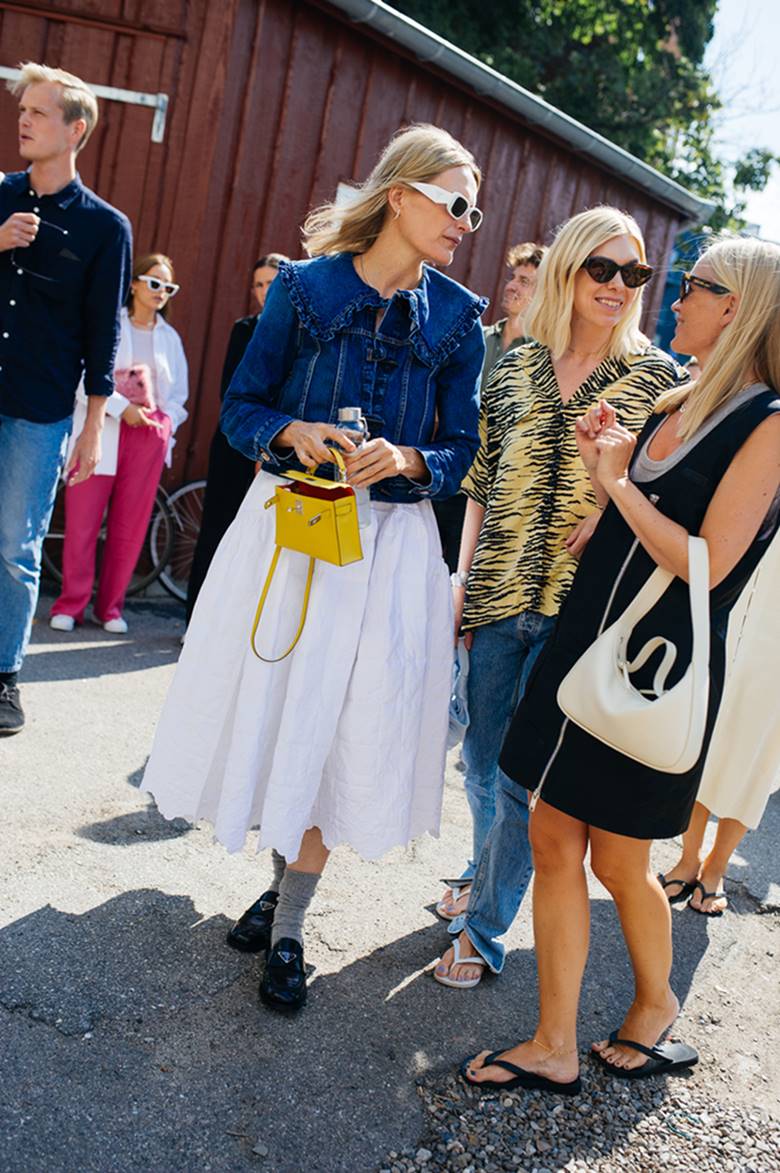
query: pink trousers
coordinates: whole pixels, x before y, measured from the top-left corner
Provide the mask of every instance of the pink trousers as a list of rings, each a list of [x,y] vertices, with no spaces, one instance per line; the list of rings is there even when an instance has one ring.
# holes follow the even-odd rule
[[[142,549],[171,433],[170,419],[157,410],[152,416],[163,426],[161,432],[145,427],[133,428],[121,422],[116,475],[94,475],[86,481],[65,489],[65,532],[62,561],[63,575],[62,591],[52,608],[51,615],[66,614],[81,622],[93,591],[98,534],[107,508],[107,534],[103,549],[98,589],[94,607],[94,617],[102,623],[121,617],[126,591]]]

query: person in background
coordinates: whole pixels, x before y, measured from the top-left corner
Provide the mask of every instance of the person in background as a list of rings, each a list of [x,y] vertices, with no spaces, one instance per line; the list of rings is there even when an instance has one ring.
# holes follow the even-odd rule
[[[211,441],[202,519],[190,572],[186,604],[186,622],[190,620],[200,589],[219,543],[235,517],[255,473],[255,462],[243,455],[229,444],[218,424]],[[251,291],[259,312],[237,320],[232,328],[223,365],[219,398],[222,402],[234,373],[242,359],[264,306],[269,289],[277,275],[280,263],[289,259],[282,253],[270,253],[258,258],[252,269]]]
[[[50,628],[67,633],[83,620],[94,586],[97,541],[103,518],[107,511],[107,528],[93,615],[108,633],[124,634],[129,629],[122,613],[126,593],[145,538],[164,462],[169,464],[175,431],[187,416],[188,379],[187,364],[179,333],[166,321],[169,301],[178,291],[170,258],[154,252],[135,259],[128,305],[121,313],[121,333],[114,374],[115,389],[108,401],[102,458],[88,484],[66,485],[62,591],[51,609]],[[86,398],[80,387],[74,417],[73,442],[77,443],[86,419]]]
[[[76,158],[96,125],[99,112],[95,95],[80,78],[61,70],[27,62],[9,88],[19,97],[19,151],[29,169],[5,176],[0,187],[0,735],[18,732],[25,724],[18,683],[38,597],[42,544],[48,528],[71,426],[75,393],[82,376],[86,398],[85,423],[68,460],[66,474],[76,485],[90,477],[99,461],[106,403],[113,391],[114,358],[119,337],[119,313],[126,296],[131,267],[131,233],[128,218],[84,187],[76,169]]]
[[[513,837],[497,845],[506,792],[517,790],[499,767],[499,753],[511,719],[573,579],[579,555],[600,517],[594,490],[576,447],[574,421],[597,399],[618,413],[625,425],[639,431],[661,393],[684,379],[681,369],[641,333],[642,288],[652,276],[641,231],[633,218],[611,207],[597,207],[574,216],[560,228],[540,267],[538,289],[527,320],[534,340],[506,355],[491,374],[483,400],[485,435],[464,489],[469,498],[458,569],[452,578],[457,629],[461,623],[471,645],[467,697],[470,722],[464,738],[465,787],[473,819],[473,856],[438,910],[451,924],[450,933],[462,935],[434,970],[434,978],[447,986],[470,988],[478,983],[485,963],[498,973],[504,962],[504,946],[498,940],[513,923],[532,873],[527,827],[518,822]]]
[[[526,327],[526,317],[537,287],[538,271],[547,248],[534,242],[526,242],[514,246],[507,254],[506,264],[511,273],[502,293],[501,308],[507,315],[485,329],[486,356],[483,370],[482,389],[486,387],[488,378],[496,365],[505,354],[531,340]]]
[[[672,870],[658,877],[671,904],[688,899],[688,908],[703,915],[720,918],[729,903],[722,885],[731,858],[748,830],[758,828],[770,794],[780,785],[780,709],[777,686],[777,666],[780,661],[780,610],[777,605],[780,576],[780,536],[775,537],[751,580],[744,589],[729,619],[726,654],[728,663],[723,697],[690,823],[682,837],[683,851]],[[719,818],[713,846],[704,854],[705,831],[711,813]]]
[[[546,250],[543,246],[530,241],[513,246],[507,254],[506,263],[510,275],[503,292],[501,306],[506,315],[493,325],[484,328],[486,351],[480,391],[484,394],[488,378],[498,361],[508,352],[529,341],[525,326],[525,316],[535,292],[539,266]],[[466,507],[466,496],[462,491],[448,499],[434,503],[434,510],[442,543],[443,556],[450,572],[456,571]],[[480,428],[484,432],[484,420]]]

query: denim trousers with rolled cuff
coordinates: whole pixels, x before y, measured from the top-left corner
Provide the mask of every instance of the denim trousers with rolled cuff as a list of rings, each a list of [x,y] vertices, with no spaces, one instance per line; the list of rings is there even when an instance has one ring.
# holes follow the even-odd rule
[[[502,860],[482,862],[504,787],[516,787],[498,766],[498,759],[509,724],[524,691],[532,668],[555,622],[554,618],[530,610],[475,628],[471,651],[468,685],[468,706],[470,721],[463,744],[463,758],[466,769],[464,785],[473,820],[473,852],[460,879],[473,881],[481,873],[482,902],[476,913],[475,926],[481,937],[491,939],[497,926],[503,925],[499,933],[506,932],[516,915],[531,876],[531,859],[527,833],[527,812],[524,826]],[[456,936],[466,925],[468,914],[463,914],[450,922],[449,932]],[[473,888],[468,911],[476,899]]]

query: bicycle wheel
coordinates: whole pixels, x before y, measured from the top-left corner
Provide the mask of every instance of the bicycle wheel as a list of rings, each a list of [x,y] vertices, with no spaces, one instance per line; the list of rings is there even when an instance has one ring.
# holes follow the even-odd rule
[[[206,480],[195,480],[184,485],[168,496],[167,503],[173,515],[174,525],[173,547],[159,574],[160,582],[177,600],[186,601],[188,583],[197,540],[202,521]]]

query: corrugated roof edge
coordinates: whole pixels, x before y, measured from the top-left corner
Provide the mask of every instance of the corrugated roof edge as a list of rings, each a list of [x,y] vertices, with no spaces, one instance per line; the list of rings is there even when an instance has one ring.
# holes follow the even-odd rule
[[[639,188],[684,214],[688,221],[702,222],[716,205],[688,191],[684,187],[534,94],[421,25],[379,0],[327,0],[328,4],[340,10],[355,23],[363,23],[397,42],[425,63],[433,64],[464,82],[476,93],[491,98],[518,114],[529,123],[547,131],[579,153],[590,157]]]

